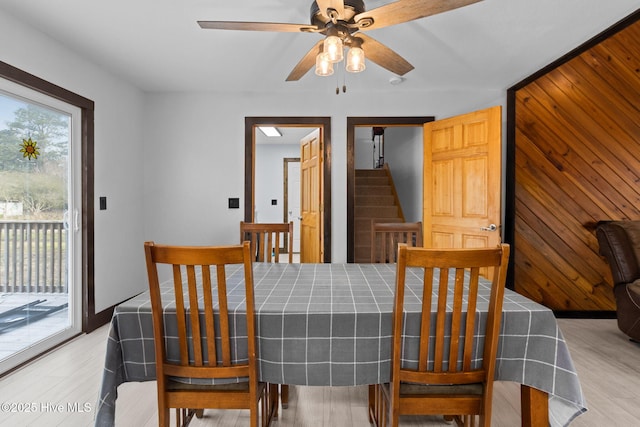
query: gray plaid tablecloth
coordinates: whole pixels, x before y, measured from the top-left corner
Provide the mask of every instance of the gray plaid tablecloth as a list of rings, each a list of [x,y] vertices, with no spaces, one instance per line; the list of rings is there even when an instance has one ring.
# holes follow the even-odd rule
[[[388,382],[390,369],[391,319],[395,281],[395,264],[267,264],[255,263],[254,268],[259,370],[261,381],[293,385],[350,386]],[[512,291],[506,290],[495,380],[511,381],[549,392],[549,425],[564,426],[587,409],[581,387],[566,344],[552,311]],[[155,360],[151,311],[149,296],[146,292],[116,307],[112,320],[108,339],[103,378],[95,420],[96,426],[113,426],[118,385],[130,381],[149,381],[155,379]],[[408,289],[405,304],[405,340],[411,341],[415,336],[412,332],[412,318],[420,308],[420,292],[421,278],[417,275],[408,275]],[[244,285],[239,267],[228,272],[230,293],[236,296],[230,300],[230,310],[235,312],[238,331],[244,329]],[[489,290],[485,285],[478,306],[486,309]],[[244,345],[240,344],[235,353],[239,358],[246,357],[246,336]],[[403,357],[403,364],[415,363],[409,350]]]

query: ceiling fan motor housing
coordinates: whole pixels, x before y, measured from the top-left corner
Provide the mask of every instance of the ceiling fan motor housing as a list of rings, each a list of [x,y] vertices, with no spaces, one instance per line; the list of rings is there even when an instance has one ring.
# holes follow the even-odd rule
[[[344,0],[344,16],[338,21],[343,21],[347,23],[353,23],[353,18],[357,15],[365,11],[365,6],[363,0]],[[310,8],[310,20],[312,25],[315,25],[321,28],[327,26],[332,23],[331,18],[324,13],[327,11],[321,11],[316,1],[313,1]]]

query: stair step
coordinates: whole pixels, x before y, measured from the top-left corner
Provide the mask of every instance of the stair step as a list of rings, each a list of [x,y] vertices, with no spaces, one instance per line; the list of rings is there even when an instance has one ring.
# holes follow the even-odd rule
[[[354,214],[355,218],[398,218],[398,208],[395,206],[380,206],[376,207],[370,206],[356,206]]]
[[[374,176],[387,176],[386,171],[383,169],[356,169],[355,172],[355,177]]]
[[[369,263],[371,258],[371,252],[370,247],[356,247],[354,253],[354,261],[357,263]]]
[[[371,177],[367,176],[365,177],[356,177],[355,179],[355,183],[356,187],[363,185],[378,185],[382,186],[385,185],[389,185],[389,181],[387,177],[388,176],[376,177]]]
[[[354,231],[357,235],[361,235],[365,234],[370,235],[371,227],[371,221],[374,217],[354,217]],[[379,218],[374,218],[380,222],[403,222],[402,219],[396,216],[397,217]]]
[[[356,232],[355,235],[355,247],[357,247],[363,245],[367,245],[369,244],[370,236],[370,231],[368,232],[359,232],[361,233]]]
[[[372,219],[387,222],[403,222],[399,215],[399,208],[396,203],[392,186],[386,171],[382,169],[357,169],[355,176],[355,198],[354,221],[354,262],[370,263],[371,241],[371,227]]]
[[[378,195],[393,195],[392,190],[390,185],[386,185],[376,186],[370,185],[372,186],[357,186],[355,190],[356,198],[357,196]]]
[[[360,195],[355,197],[355,206],[376,206],[385,205],[387,206],[394,205],[394,199],[392,195],[366,195],[360,196]]]

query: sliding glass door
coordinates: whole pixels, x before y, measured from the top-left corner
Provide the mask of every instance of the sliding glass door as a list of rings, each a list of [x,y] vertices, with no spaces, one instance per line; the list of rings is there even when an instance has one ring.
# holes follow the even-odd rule
[[[79,214],[81,205],[80,110],[74,106],[0,78],[0,372],[6,371],[80,332],[81,328],[81,261],[81,239]]]

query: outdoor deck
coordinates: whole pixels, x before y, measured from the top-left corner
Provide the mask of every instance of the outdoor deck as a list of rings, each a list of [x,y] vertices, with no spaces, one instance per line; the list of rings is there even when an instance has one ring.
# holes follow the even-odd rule
[[[3,360],[17,352],[25,349],[51,335],[68,327],[69,323],[69,315],[68,306],[38,320],[32,321],[18,326],[0,330],[0,360]],[[58,306],[68,302],[68,295],[57,293],[40,293],[36,294],[18,293],[0,293],[0,316],[9,310],[39,300],[47,300],[39,305],[54,306]]]

